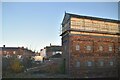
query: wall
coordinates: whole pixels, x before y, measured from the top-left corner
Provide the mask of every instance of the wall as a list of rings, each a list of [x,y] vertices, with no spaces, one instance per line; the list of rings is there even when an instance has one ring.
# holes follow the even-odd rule
[[[86,31],[98,32],[102,32],[113,33],[119,33],[118,24],[117,23],[102,21],[89,19],[77,18],[72,17],[71,20],[71,28],[78,29]]]
[[[106,37],[90,36],[86,36],[71,34],[70,39],[70,62],[69,60],[70,65],[68,67],[70,68],[69,73],[71,76],[76,77],[116,77],[118,74],[117,70],[118,72],[117,63],[117,59],[118,45],[117,41],[118,43],[118,38],[114,37]],[[86,50],[86,46],[88,45],[93,47],[91,49],[90,51]],[[103,47],[103,51],[99,51],[99,45],[102,45]],[[112,47],[112,51],[108,51],[108,45],[111,45]],[[80,45],[80,50],[76,51],[76,45]],[[76,67],[78,61],[79,63],[80,61],[80,66],[78,67]],[[88,62],[90,61],[91,62],[91,66],[88,66]],[[100,62],[103,61],[103,66],[100,66]],[[113,64],[111,67],[110,63],[112,60]]]

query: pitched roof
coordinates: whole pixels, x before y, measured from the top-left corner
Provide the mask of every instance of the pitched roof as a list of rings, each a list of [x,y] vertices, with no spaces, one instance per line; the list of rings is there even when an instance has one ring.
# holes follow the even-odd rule
[[[78,14],[65,13],[65,15],[64,18],[65,18],[66,15],[69,15],[70,17],[76,17],[76,18],[85,18],[85,19],[99,20],[99,21],[113,22],[113,23],[120,23],[120,20],[108,19],[106,18],[93,17],[93,16],[83,16],[83,15],[78,15]],[[63,20],[64,20],[64,19]]]

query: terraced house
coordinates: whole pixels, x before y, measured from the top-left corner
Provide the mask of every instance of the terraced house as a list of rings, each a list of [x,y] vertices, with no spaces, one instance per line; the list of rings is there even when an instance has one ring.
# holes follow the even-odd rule
[[[111,77],[118,77],[119,73],[119,69],[120,69],[119,65],[120,47],[120,21],[118,20],[109,19],[93,17],[89,16],[84,16],[73,14],[67,13],[66,12],[63,20],[62,23],[62,35],[61,33],[62,38],[63,56],[66,63],[65,62],[65,67],[66,73],[67,73],[72,77],[76,77],[80,78],[89,77],[93,78],[94,77],[102,77],[106,78]]]

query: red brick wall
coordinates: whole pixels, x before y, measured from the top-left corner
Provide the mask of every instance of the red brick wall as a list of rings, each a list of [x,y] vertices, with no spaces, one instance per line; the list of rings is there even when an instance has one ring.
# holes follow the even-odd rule
[[[98,49],[101,44],[104,48],[103,47],[103,52],[101,53],[117,53],[118,51],[118,38],[104,38],[96,37],[92,36],[94,37],[90,36],[92,37],[88,36],[74,36],[76,35],[70,37],[71,43],[70,41],[71,45],[71,51],[72,49],[74,53],[74,49],[76,53],[75,46],[77,44],[79,44],[81,48],[82,49],[78,52],[87,53],[99,53],[100,51]],[[88,45],[92,46],[92,50],[88,52],[85,50],[85,46],[87,46]],[[112,52],[109,52],[108,50],[108,46],[111,45],[113,49]]]
[[[88,36],[83,36],[75,35],[71,35],[67,41],[69,42],[66,44],[63,43],[63,49],[64,47],[64,46],[68,46],[65,52],[64,48],[63,51],[64,55],[65,54],[67,62],[66,60],[66,70],[71,76],[76,77],[116,77],[117,75],[117,70],[116,66],[117,66],[116,58],[118,51],[118,38],[110,37],[104,37]],[[92,50],[89,50],[91,51],[86,50],[86,47],[87,45],[92,46]],[[103,60],[104,64],[103,67],[98,66],[101,64],[99,64],[100,60]],[[80,61],[80,67],[78,68],[76,68],[76,62],[79,61]],[[92,62],[92,66],[88,67],[87,64],[88,61],[91,61]],[[76,45],[80,44],[78,45],[80,45],[80,50],[78,51],[76,51]],[[111,45],[112,47],[112,52],[108,51],[108,46]],[[102,45],[103,47],[103,51],[99,51],[99,46]],[[112,66],[110,66],[110,61],[113,61],[114,65]],[[62,40],[64,43],[64,39],[65,41],[67,37],[65,39],[65,36]]]

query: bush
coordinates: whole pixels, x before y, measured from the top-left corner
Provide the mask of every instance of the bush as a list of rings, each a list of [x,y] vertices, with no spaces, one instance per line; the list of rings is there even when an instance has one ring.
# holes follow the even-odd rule
[[[23,67],[19,60],[17,59],[13,59],[11,62],[11,70],[16,73],[22,72],[23,71]]]

